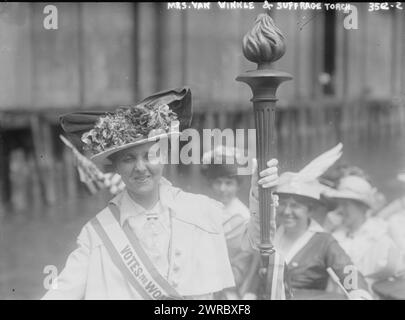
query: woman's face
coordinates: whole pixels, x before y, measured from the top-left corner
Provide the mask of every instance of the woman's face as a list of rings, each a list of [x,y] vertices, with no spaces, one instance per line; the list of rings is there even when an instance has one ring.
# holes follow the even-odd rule
[[[230,177],[218,177],[213,180],[211,184],[214,193],[216,198],[224,204],[226,205],[230,203],[232,199],[236,197],[238,190],[239,187],[237,179]]]
[[[137,196],[144,196],[156,191],[163,172],[164,165],[160,157],[153,152],[148,152],[154,143],[150,141],[150,143],[143,144],[123,150],[114,155],[113,163],[116,173],[120,174],[129,192]]]
[[[307,205],[298,200],[293,197],[289,197],[285,198],[280,196],[277,218],[277,222],[282,225],[287,229],[291,229],[302,230],[307,228],[309,219],[309,209]]]
[[[342,225],[348,228],[358,225],[360,221],[364,218],[366,208],[365,208],[360,204],[359,204],[355,201],[341,199],[343,200],[339,200],[339,209],[341,213],[342,217]]]

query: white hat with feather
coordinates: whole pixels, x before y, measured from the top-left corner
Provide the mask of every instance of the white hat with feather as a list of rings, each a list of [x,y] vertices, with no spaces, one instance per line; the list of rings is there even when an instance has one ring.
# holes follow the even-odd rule
[[[318,179],[324,173],[341,157],[343,145],[340,142],[338,145],[322,154],[313,160],[301,170],[297,173],[293,172],[286,172],[280,175],[279,184],[277,187],[276,193],[280,195],[289,195],[303,197],[308,199],[320,201],[321,199],[321,195],[328,187],[320,183]]]

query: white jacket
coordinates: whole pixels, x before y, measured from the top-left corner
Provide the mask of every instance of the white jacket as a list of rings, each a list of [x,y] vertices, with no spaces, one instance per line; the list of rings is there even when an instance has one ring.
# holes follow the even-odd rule
[[[172,245],[171,256],[169,260],[170,275],[168,280],[183,297],[190,298],[207,298],[213,293],[234,286],[234,280],[228,256],[222,223],[222,205],[206,196],[188,193],[174,187],[169,183],[162,183],[160,191],[160,201],[169,207],[173,213],[172,222]],[[77,239],[78,248],[69,255],[65,268],[58,278],[56,289],[50,289],[42,299],[141,299],[140,295],[129,285],[110,257],[108,252],[90,223],[86,223]],[[118,200],[119,194],[114,200]]]

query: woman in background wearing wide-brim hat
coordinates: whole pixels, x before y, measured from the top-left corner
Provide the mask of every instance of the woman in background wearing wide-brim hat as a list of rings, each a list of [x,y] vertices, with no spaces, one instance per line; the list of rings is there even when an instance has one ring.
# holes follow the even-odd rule
[[[242,251],[241,244],[245,230],[245,226],[248,222],[250,217],[250,212],[246,205],[239,199],[237,195],[242,182],[242,176],[238,175],[238,168],[243,168],[243,150],[233,147],[220,145],[213,149],[204,153],[202,159],[202,172],[206,178],[213,197],[221,202],[224,206],[222,212],[224,231],[230,260],[235,280],[235,288],[226,290],[222,296],[226,299],[233,300],[245,297],[254,298],[253,293],[241,291],[241,287],[246,279],[247,272],[252,262],[254,256],[252,252]]]
[[[296,298],[308,298],[319,295],[321,300],[325,296],[329,280],[328,268],[332,269],[343,286],[346,275],[345,268],[353,265],[351,260],[333,237],[322,228],[311,216],[311,212],[317,210],[322,206],[321,199],[321,192],[325,187],[320,184],[317,179],[341,156],[341,143],[339,145],[315,159],[298,173],[288,172],[283,173],[280,177],[276,192],[279,197],[279,206],[277,212],[277,219],[278,227],[275,238],[275,246],[284,257],[288,267],[288,279]],[[345,287],[351,299],[370,299],[371,295],[367,291],[367,284],[359,272],[358,277],[358,287]]]
[[[331,189],[324,193],[329,201],[333,201],[339,205],[342,216],[342,227],[333,233],[334,236],[345,250],[359,269],[364,274],[370,285],[377,280],[386,278],[395,273],[399,267],[400,259],[399,249],[395,244],[388,233],[388,225],[383,219],[370,216],[370,212],[375,204],[375,197],[377,190],[365,179],[359,176],[351,175],[342,178],[336,190]]]
[[[327,171],[320,179],[322,183],[332,188],[336,189],[338,186],[342,178],[349,176],[357,176],[371,183],[371,179],[366,173],[365,171],[357,166],[345,164],[341,164],[332,169]],[[334,209],[327,214],[323,227],[329,232],[335,232],[340,228],[342,223],[342,219],[341,208],[335,204],[328,202],[330,208]],[[386,203],[386,199],[384,195],[380,192],[376,191],[373,197],[372,210],[370,210],[370,214],[372,212],[377,213]],[[328,188],[325,190],[328,191]]]
[[[214,293],[234,286],[234,280],[228,256],[221,218],[222,208],[220,203],[201,195],[187,193],[175,187],[162,176],[165,154],[159,152],[157,141],[164,142],[178,131],[172,129],[172,122],[180,121],[180,128],[189,125],[191,118],[191,91],[187,88],[165,91],[151,96],[134,107],[122,108],[112,113],[76,113],[62,117],[62,127],[70,134],[80,133],[86,148],[92,154],[91,159],[101,167],[108,165],[114,172],[119,174],[126,185],[125,189],[112,199],[106,207],[84,226],[78,237],[78,248],[69,255],[65,268],[58,278],[57,287],[49,290],[44,299],[211,299]],[[269,168],[263,171],[261,180],[251,185],[256,189],[259,182],[264,187],[274,187],[278,181],[277,160],[268,162]],[[247,247],[252,239],[257,239],[258,235],[253,233],[258,229],[257,220],[251,219],[247,227]]]

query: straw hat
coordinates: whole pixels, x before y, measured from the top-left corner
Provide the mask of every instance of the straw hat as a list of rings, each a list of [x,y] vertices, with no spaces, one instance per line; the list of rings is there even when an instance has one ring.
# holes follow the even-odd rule
[[[321,201],[321,193],[328,187],[322,184],[317,179],[341,157],[343,144],[339,143],[337,146],[322,154],[313,160],[299,172],[286,172],[280,175],[279,179],[279,183],[276,190],[276,194],[285,195],[297,196],[312,200]]]
[[[128,148],[150,142],[155,142],[160,139],[169,137],[175,134],[179,134],[181,130],[189,126],[191,122],[192,113],[191,104],[191,90],[185,86],[184,88],[172,89],[157,93],[143,100],[135,106],[129,107],[122,107],[113,112],[99,112],[95,111],[85,112],[77,112],[64,115],[60,118],[62,127],[68,135],[76,144],[80,144],[82,148],[90,154],[90,158],[98,165],[108,164],[108,157],[117,152]]]
[[[354,200],[362,203],[366,205],[370,208],[374,208],[376,200],[375,198],[377,194],[377,189],[373,187],[367,180],[362,177],[351,175],[342,178],[339,183],[337,189],[330,189],[323,192],[324,196],[330,199],[339,199]]]

